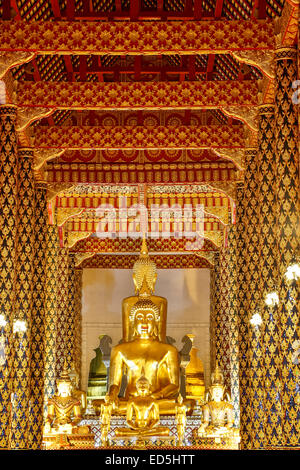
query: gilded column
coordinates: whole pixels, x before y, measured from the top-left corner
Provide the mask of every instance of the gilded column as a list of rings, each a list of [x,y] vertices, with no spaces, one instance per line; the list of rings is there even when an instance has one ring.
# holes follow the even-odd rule
[[[74,327],[75,331],[74,336],[74,366],[81,379],[81,356],[82,350],[81,352],[82,336],[82,275],[83,271],[78,267],[75,271],[75,292],[74,298],[75,318],[75,322]]]
[[[224,372],[226,390],[230,393],[235,412],[235,424],[239,426],[239,405],[238,344],[238,330],[236,300],[236,227],[232,224],[228,230],[228,243],[227,247],[223,246],[218,254],[214,268],[212,269],[211,284],[211,335],[213,335],[212,348],[213,352],[211,360],[212,371],[215,366],[215,359]]]
[[[261,105],[259,116],[259,150],[258,154],[259,160],[259,221],[260,253],[260,271],[262,292],[261,313],[263,321],[262,329],[263,333],[264,395],[264,404],[265,422],[264,426],[265,438],[265,446],[273,446],[280,445],[282,436],[281,419],[281,388],[280,327],[280,318],[278,305],[268,306],[265,302],[267,295],[278,291],[278,264],[280,258],[276,234],[277,220],[276,168],[276,160],[274,156],[275,145],[274,140],[274,105]]]
[[[216,355],[217,357],[216,348],[217,334],[216,327],[216,323],[218,312],[218,303],[219,281],[219,252],[216,252],[214,259],[214,265],[210,272],[210,370],[213,371],[215,367]]]
[[[57,227],[54,225],[47,225],[46,242],[46,255],[45,278],[45,334],[44,338],[45,356],[44,392],[44,400],[46,404],[49,397],[52,397],[56,389],[56,362],[57,310],[58,288],[57,280],[58,272],[59,243]]]
[[[238,322],[239,363],[239,373],[240,413],[240,425],[241,445],[245,450],[249,445],[250,438],[249,437],[248,428],[250,421],[249,384],[248,359],[247,353],[248,349],[248,333],[249,325],[247,311],[247,303],[246,299],[247,295],[246,274],[246,261],[244,253],[246,248],[245,233],[246,220],[245,219],[245,209],[247,205],[247,201],[244,195],[244,183],[238,183],[236,191],[237,196],[236,201],[236,248],[237,270],[237,300]]]
[[[68,248],[59,248],[58,257],[58,274],[57,279],[58,289],[57,296],[58,300],[57,305],[56,340],[56,375],[58,378],[61,372],[62,372],[65,358],[68,356],[68,336],[69,328],[68,324],[69,310],[69,297],[70,293],[69,280],[69,255]]]
[[[76,332],[75,328],[76,308],[75,302],[76,296],[76,287],[75,264],[75,260],[73,254],[69,256],[68,288],[68,303],[66,313],[66,324],[67,328],[66,341],[66,355],[68,367],[69,369],[73,368],[75,359],[75,340]]]
[[[0,311],[1,318],[0,333],[0,427],[0,449],[9,447],[10,418],[11,408],[10,401],[11,397],[12,385],[11,377],[13,361],[13,337],[12,328],[15,303],[15,287],[16,247],[17,221],[17,154],[16,119],[16,107],[11,105],[7,106],[1,105],[0,110],[0,210]]]
[[[31,336],[32,290],[34,249],[35,245],[34,240],[35,207],[34,202],[34,178],[32,165],[33,161],[33,149],[19,149],[18,156],[18,209],[17,232],[16,263],[16,275],[15,284],[16,296],[15,300],[14,337],[13,385],[12,406],[11,443],[11,448],[26,449],[28,438],[29,416],[30,388],[30,370],[31,356],[30,352]]]
[[[297,366],[292,359],[293,349],[292,344],[299,339],[297,328],[299,324],[299,310],[300,300],[296,282],[288,280],[285,275],[287,268],[294,263],[299,262],[299,158],[298,149],[297,106],[292,99],[293,90],[292,86],[297,77],[297,61],[296,48],[281,48],[275,53],[275,142],[277,197],[277,240],[280,257],[279,268],[279,286],[280,342],[281,346],[280,351],[282,385],[282,431],[283,445],[294,446],[299,444],[299,405],[296,401],[298,383],[296,374]]]
[[[263,373],[261,336],[257,334],[256,329],[251,327],[250,320],[256,313],[260,314],[261,298],[261,291],[259,251],[259,211],[257,195],[259,191],[258,176],[258,159],[256,149],[248,149],[245,153],[246,158],[245,165],[244,187],[240,196],[243,200],[237,202],[241,207],[237,208],[239,224],[242,218],[243,235],[243,249],[242,258],[239,262],[238,270],[240,275],[242,270],[243,286],[239,286],[239,329],[240,361],[241,427],[242,449],[262,448],[264,439],[263,426],[264,417],[263,402],[264,398],[263,387]],[[241,240],[238,244],[240,250]]]
[[[240,418],[240,409],[239,386],[239,356],[238,333],[238,321],[237,298],[237,229],[236,225],[230,225],[228,232],[227,266],[228,276],[227,274],[228,286],[228,296],[226,322],[227,322],[229,331],[229,363],[230,393],[235,415],[235,425],[239,428]]]
[[[28,446],[31,449],[39,449],[42,443],[43,421],[44,389],[44,375],[45,361],[44,357],[45,349],[44,339],[45,335],[45,286],[46,252],[47,221],[48,217],[47,210],[46,187],[45,183],[37,183],[35,193],[35,257],[33,261],[33,298],[31,328],[31,385],[30,424]]]

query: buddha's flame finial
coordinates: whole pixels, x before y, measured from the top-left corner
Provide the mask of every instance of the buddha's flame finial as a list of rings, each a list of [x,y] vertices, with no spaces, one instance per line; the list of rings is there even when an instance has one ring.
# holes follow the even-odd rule
[[[216,360],[216,364],[214,372],[212,373],[211,380],[212,384],[218,384],[223,385],[224,381],[224,377],[221,369],[219,366],[218,362]]]
[[[141,257],[149,256],[147,244],[145,234],[144,232],[143,236],[142,243],[141,247],[140,256]]]
[[[146,241],[145,235],[144,233],[143,237],[140,254],[138,260],[134,263],[133,270],[133,278],[135,286],[136,294],[146,296],[154,293],[156,279],[157,275],[156,266],[154,262],[150,258]]]
[[[66,357],[64,361],[63,369],[58,380],[60,381],[58,382],[68,382],[72,381],[70,379],[68,368],[67,361]]]

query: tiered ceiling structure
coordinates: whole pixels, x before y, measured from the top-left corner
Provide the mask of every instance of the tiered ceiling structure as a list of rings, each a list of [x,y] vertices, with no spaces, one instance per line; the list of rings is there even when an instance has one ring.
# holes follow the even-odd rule
[[[273,19],[280,18],[285,0],[256,1],[240,0],[143,0],[105,0],[101,1],[63,0],[1,1],[0,11],[3,19],[0,35],[0,50],[11,70],[5,77],[7,102],[14,101],[16,81],[17,93],[19,145],[35,147],[36,179],[47,182],[50,220],[60,226],[61,243],[76,253],[76,264],[85,267],[131,268],[140,246],[140,240],[118,237],[119,225],[113,238],[95,236],[101,217],[97,208],[102,204],[110,204],[119,215],[119,198],[126,196],[128,205],[142,203],[150,209],[151,204],[192,204],[194,211],[198,203],[204,206],[204,243],[196,250],[188,250],[186,240],[177,236],[174,220],[170,222],[171,236],[149,240],[149,247],[159,267],[211,267],[213,255],[226,240],[226,227],[234,221],[235,193],[237,184],[243,181],[244,157],[245,149],[257,146],[257,105],[273,101],[273,73],[271,59],[275,47]]]

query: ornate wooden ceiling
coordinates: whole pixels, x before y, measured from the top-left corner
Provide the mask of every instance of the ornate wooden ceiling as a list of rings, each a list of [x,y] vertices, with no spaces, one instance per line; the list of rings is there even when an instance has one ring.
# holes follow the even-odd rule
[[[150,250],[154,252],[159,268],[168,264],[177,267],[210,267],[213,261],[213,253],[221,246],[234,211],[235,184],[243,179],[244,150],[257,144],[257,108],[260,103],[270,103],[274,98],[272,60],[275,44],[276,21],[283,21],[285,26],[282,42],[294,34],[296,26],[292,0],[285,4],[284,0],[92,0],[3,0],[0,4],[1,23],[0,36],[0,74],[6,85],[6,101],[17,103],[20,146],[34,146],[36,178],[48,181],[49,211],[60,227],[61,241],[77,254],[77,264],[87,267],[131,267],[140,243],[134,238],[118,239],[118,229],[111,239],[95,237],[99,223],[99,205],[106,204],[120,213],[119,199],[127,196],[127,205],[144,204],[150,211],[151,203],[177,205],[182,209],[187,202],[194,212],[198,203],[204,207],[204,244],[197,250],[188,252],[185,237],[179,239],[173,216],[170,237],[149,240]],[[191,216],[195,225],[195,212]]]

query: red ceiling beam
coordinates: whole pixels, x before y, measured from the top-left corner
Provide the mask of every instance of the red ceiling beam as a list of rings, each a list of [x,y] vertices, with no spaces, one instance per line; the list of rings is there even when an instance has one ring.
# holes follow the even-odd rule
[[[68,0],[66,4],[66,15],[68,19],[75,19],[75,0]]]
[[[202,0],[194,0],[194,19],[196,19],[197,20],[202,18],[203,11],[202,10]]]
[[[139,18],[140,8],[141,5],[139,4],[141,3],[140,0],[131,0],[130,3],[130,19],[132,20],[136,20]]]
[[[217,0],[215,10],[215,16],[216,18],[220,18],[222,14],[223,5],[223,1],[225,0]]]
[[[61,18],[61,13],[60,9],[59,2],[58,0],[50,0],[51,5],[54,17],[57,18]]]

